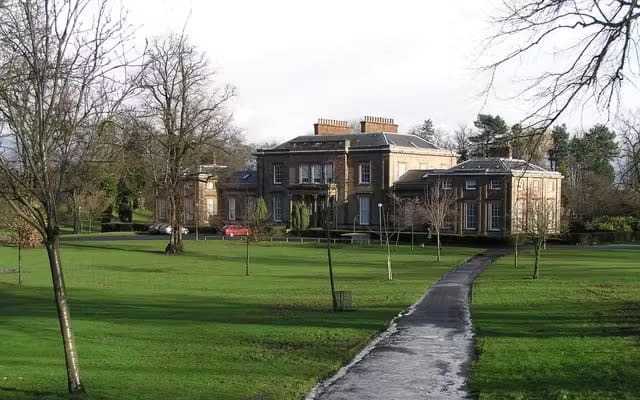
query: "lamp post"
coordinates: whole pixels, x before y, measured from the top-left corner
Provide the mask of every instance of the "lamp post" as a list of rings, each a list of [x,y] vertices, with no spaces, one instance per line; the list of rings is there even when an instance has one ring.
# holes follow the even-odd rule
[[[383,220],[383,207],[382,203],[378,203],[380,223],[380,227],[384,221],[385,238],[387,250],[387,259],[388,279],[392,281],[392,272],[391,265],[390,248],[389,237],[387,229],[388,229],[386,218]],[[381,242],[382,244],[382,227],[381,226],[380,231]]]
[[[382,203],[378,203],[379,215],[379,236],[380,244],[381,248],[383,245],[383,241],[382,243],[383,238],[382,233],[382,209],[383,205]]]

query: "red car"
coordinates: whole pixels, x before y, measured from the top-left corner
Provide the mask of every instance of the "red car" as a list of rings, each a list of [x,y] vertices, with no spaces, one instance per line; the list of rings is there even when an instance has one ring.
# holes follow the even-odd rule
[[[222,231],[224,236],[232,237],[241,236],[248,236],[251,234],[249,229],[250,228],[239,225],[227,225],[223,227]]]

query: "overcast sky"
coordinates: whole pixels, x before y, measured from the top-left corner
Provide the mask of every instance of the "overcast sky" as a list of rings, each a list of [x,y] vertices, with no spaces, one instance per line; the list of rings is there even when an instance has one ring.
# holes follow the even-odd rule
[[[311,132],[313,124],[319,117],[352,120],[368,115],[394,118],[403,132],[426,118],[432,118],[437,126],[450,130],[461,124],[471,124],[478,112],[501,114],[510,124],[518,121],[527,111],[525,102],[498,99],[493,95],[486,104],[479,94],[485,77],[478,73],[480,49],[491,28],[488,21],[496,6],[495,0],[431,1],[335,1],[163,0],[122,0],[129,11],[129,21],[138,28],[138,37],[153,36],[181,29],[188,18],[187,31],[194,44],[207,53],[218,73],[220,82],[233,84],[239,92],[233,106],[236,123],[245,130],[248,140],[255,142],[279,140]],[[590,113],[575,111],[564,120],[571,126],[577,127],[601,118]]]

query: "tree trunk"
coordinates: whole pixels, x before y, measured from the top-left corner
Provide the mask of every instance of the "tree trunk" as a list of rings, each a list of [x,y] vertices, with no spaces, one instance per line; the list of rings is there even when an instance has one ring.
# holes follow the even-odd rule
[[[249,235],[247,235],[246,238],[246,256],[245,271],[245,275],[248,276],[249,276]]]
[[[77,234],[81,233],[80,210],[80,203],[76,189],[72,191],[73,217],[73,234]]]
[[[439,262],[441,261],[441,247],[440,234],[439,230],[436,231],[437,243],[437,258],[436,256],[437,262]]]
[[[77,351],[72,331],[69,307],[67,301],[66,292],[60,258],[59,249],[59,238],[55,233],[54,236],[47,239],[45,244],[47,251],[52,277],[55,301],[57,309],[58,317],[64,348],[68,381],[68,389],[70,394],[76,398],[82,398],[85,393],[85,390],[81,382]]]
[[[519,238],[516,234],[514,242],[514,268],[517,269],[518,267],[518,246]]]
[[[534,250],[535,256],[534,264],[533,279],[538,279],[539,277],[540,258],[542,247],[542,240],[538,239],[536,239]]]
[[[327,245],[328,268],[329,270],[330,285],[332,300],[332,309],[335,313],[338,307],[337,302],[335,290],[335,286],[332,265],[331,242],[330,235],[330,231],[329,222],[327,221],[326,233]]]

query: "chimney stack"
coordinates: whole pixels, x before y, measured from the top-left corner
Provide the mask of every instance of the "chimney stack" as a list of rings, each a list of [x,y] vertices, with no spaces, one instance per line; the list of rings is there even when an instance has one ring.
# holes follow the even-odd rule
[[[393,122],[395,121],[391,118],[375,117],[369,116],[365,116],[363,120],[360,122],[361,128],[361,133],[378,133],[382,132],[393,133],[398,133],[398,125]]]
[[[336,120],[331,119],[319,118],[317,123],[314,124],[314,134],[323,136],[330,135],[334,135],[351,134],[352,129],[348,121],[344,121]]]

